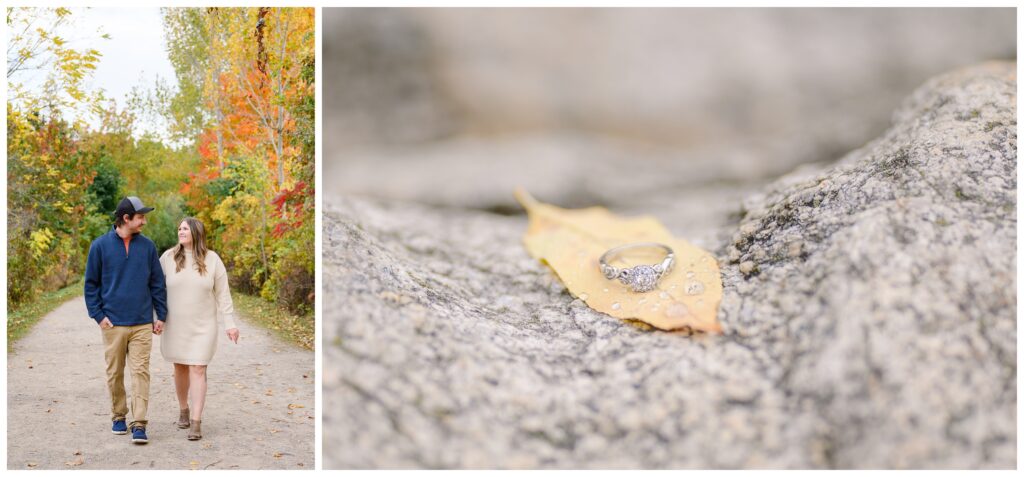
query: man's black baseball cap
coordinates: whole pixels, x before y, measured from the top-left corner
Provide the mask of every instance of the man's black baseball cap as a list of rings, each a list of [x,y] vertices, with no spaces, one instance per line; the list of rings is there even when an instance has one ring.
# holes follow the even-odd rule
[[[141,200],[137,197],[133,196],[123,198],[118,205],[115,213],[115,217],[119,218],[126,214],[130,216],[134,216],[134,214],[145,214],[155,209],[151,207],[145,207]]]

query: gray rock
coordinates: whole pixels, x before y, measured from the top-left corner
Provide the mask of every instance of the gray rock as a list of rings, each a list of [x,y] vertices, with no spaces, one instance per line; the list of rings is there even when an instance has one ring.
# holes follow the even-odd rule
[[[1013,9],[594,9],[325,9],[325,183],[344,193],[454,207],[507,210],[517,207],[506,190],[517,184],[564,206],[601,203],[620,206],[652,191],[695,187],[710,181],[737,183],[773,179],[802,163],[835,160],[885,131],[894,105],[929,77],[956,67],[990,59],[1015,57],[1016,27]]]
[[[326,9],[327,26],[324,33],[329,39],[323,43],[325,63],[323,98],[333,113],[325,115],[327,136],[337,145],[364,141],[369,138],[378,141],[402,143],[427,140],[447,135],[455,128],[454,117],[431,73],[434,68],[425,30],[392,9],[359,8],[355,9]]]
[[[681,152],[661,147],[645,146],[586,134],[562,133],[502,138],[478,138],[462,137],[410,147],[380,147],[348,153],[345,166],[335,167],[325,173],[325,180],[336,193],[411,201],[444,207],[471,208],[502,213],[522,210],[508,191],[520,186],[539,196],[567,207],[609,203],[623,208],[638,203],[647,207],[655,196],[666,194],[674,200],[682,189],[707,189],[707,183],[729,181],[737,186],[759,183],[766,177],[778,177],[770,169],[751,162],[754,152],[731,147]]]
[[[523,217],[343,195],[329,196],[324,214],[324,468],[1015,468],[1016,460],[1016,64],[991,63],[935,77],[911,95],[893,117],[893,126],[882,136],[830,166],[797,170],[744,200],[742,217],[704,220],[705,228],[688,232],[684,205],[661,219],[676,233],[700,235],[722,264],[724,295],[719,317],[726,332],[720,336],[659,332],[596,313],[570,296],[547,269],[527,255],[520,241],[526,225]]]

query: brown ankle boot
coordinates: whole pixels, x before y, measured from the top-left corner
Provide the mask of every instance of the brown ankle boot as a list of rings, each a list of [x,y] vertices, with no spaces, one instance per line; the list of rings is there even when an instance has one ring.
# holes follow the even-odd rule
[[[201,427],[200,425],[201,421],[195,420],[190,420],[190,430],[187,437],[188,440],[198,440],[202,438],[201,431]]]
[[[179,429],[185,429],[190,427],[189,417],[190,417],[189,409],[187,408],[180,411],[179,419],[176,424]]]

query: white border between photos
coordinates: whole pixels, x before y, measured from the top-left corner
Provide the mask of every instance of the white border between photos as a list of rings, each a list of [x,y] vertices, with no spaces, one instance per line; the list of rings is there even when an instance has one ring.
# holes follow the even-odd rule
[[[322,271],[323,229],[322,213],[324,205],[323,172],[323,143],[322,139],[323,121],[323,94],[322,90],[323,80],[323,18],[322,9],[317,6],[315,16],[315,135],[315,246],[315,296],[314,310],[315,328],[315,396],[314,400],[315,412],[315,470],[322,470],[323,400],[322,392],[323,388],[323,319]]]

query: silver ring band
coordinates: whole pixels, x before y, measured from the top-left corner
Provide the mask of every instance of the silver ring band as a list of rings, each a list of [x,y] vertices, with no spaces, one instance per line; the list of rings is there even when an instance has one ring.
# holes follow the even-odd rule
[[[669,247],[663,244],[650,242],[644,242],[618,246],[608,250],[599,259],[600,270],[607,280],[618,280],[624,284],[630,286],[634,292],[647,292],[655,289],[659,280],[665,275],[669,273],[674,264],[674,251]],[[664,251],[667,255],[661,262],[651,265],[642,264],[627,268],[619,268],[612,266],[608,262],[616,259],[624,252],[640,248],[655,248]]]

